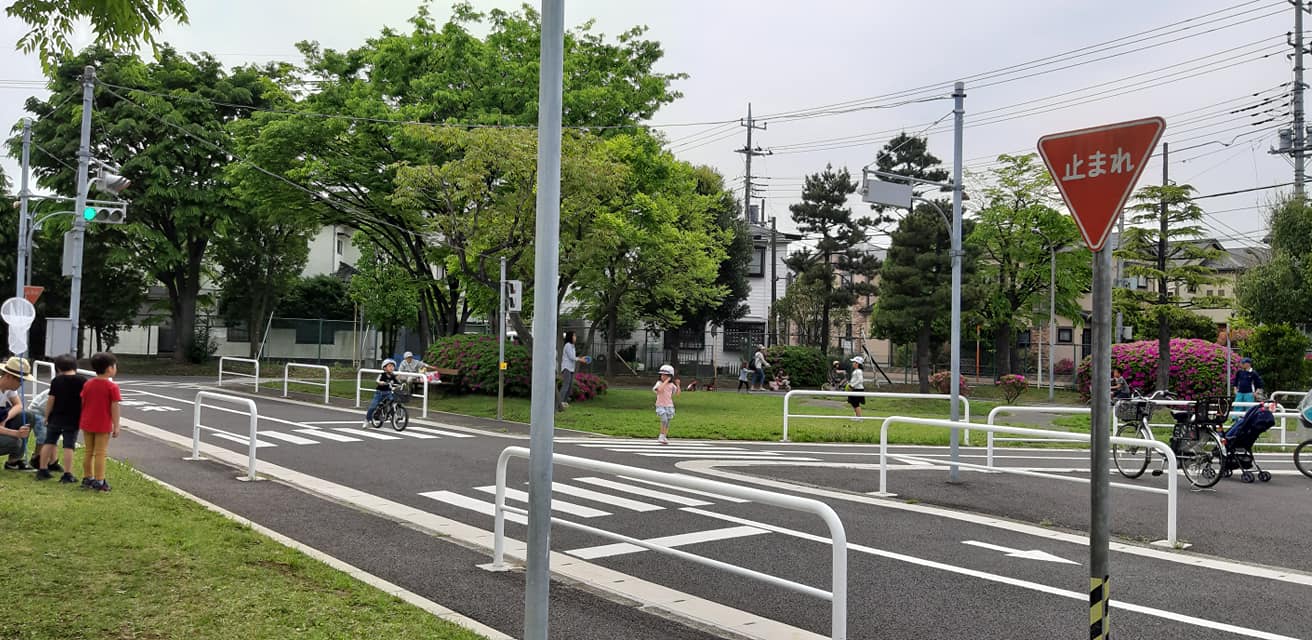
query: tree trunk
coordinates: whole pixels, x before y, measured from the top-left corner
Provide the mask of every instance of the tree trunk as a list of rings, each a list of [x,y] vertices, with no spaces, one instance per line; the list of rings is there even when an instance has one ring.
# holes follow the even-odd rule
[[[1159,356],[1157,371],[1157,390],[1170,390],[1169,376],[1170,356],[1170,328],[1167,314],[1162,312],[1158,328]]]
[[[930,389],[930,337],[931,327],[927,324],[922,324],[917,334],[916,353],[916,364],[919,380],[919,393],[929,393]]]
[[[995,354],[994,371],[994,379],[996,380],[1002,376],[1012,372],[1010,326],[1002,326],[994,329],[994,350]]]
[[[618,312],[612,312],[607,318],[606,340],[605,375],[608,380],[612,377],[614,359],[614,355],[616,351],[617,333],[617,318]]]
[[[173,360],[178,363],[187,363],[195,335],[195,315],[197,299],[195,291],[188,292],[180,290],[176,298],[171,301],[171,318],[175,333]]]
[[[520,342],[531,352],[533,347],[533,336],[529,326],[524,323],[522,312],[511,312],[509,315],[510,324],[514,329]]]

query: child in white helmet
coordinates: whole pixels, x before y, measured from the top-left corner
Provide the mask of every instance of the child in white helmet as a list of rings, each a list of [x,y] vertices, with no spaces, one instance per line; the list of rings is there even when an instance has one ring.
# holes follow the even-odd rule
[[[668,444],[668,437],[669,424],[675,413],[673,397],[681,392],[679,381],[675,376],[674,368],[667,364],[661,366],[659,370],[660,378],[653,388],[656,395],[655,410],[661,422],[658,440],[659,444]]]
[[[395,374],[396,362],[389,358],[383,361],[382,370],[376,380],[375,394],[367,410],[363,427],[367,428],[371,426],[373,413],[384,399],[392,394],[391,387],[398,380]]]

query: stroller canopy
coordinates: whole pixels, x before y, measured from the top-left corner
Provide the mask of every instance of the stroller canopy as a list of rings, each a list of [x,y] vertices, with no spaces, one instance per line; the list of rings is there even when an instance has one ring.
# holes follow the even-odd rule
[[[1312,391],[1309,391],[1298,405],[1297,410],[1300,415],[1300,420],[1305,428],[1312,428]]]

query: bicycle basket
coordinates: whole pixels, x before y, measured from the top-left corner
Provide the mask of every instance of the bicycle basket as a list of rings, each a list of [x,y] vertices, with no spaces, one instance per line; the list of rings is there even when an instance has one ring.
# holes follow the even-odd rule
[[[393,388],[393,395],[396,402],[403,404],[409,401],[412,395],[412,393],[409,385],[401,384]]]
[[[1151,414],[1151,409],[1150,405],[1147,401],[1121,400],[1114,405],[1114,413],[1116,420],[1124,422],[1137,421],[1146,413]]]
[[[1195,400],[1193,407],[1194,419],[1195,424],[1216,426],[1225,422],[1229,415],[1233,400],[1224,396],[1206,397]]]

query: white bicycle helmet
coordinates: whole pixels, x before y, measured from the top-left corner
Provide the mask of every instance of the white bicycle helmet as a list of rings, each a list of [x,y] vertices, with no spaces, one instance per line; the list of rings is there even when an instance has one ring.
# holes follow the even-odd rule
[[[674,368],[670,365],[666,364],[661,366],[659,370],[659,374],[674,376],[675,372]]]
[[[395,367],[397,364],[395,360],[388,358],[382,362],[381,368],[385,368],[389,364]]]

